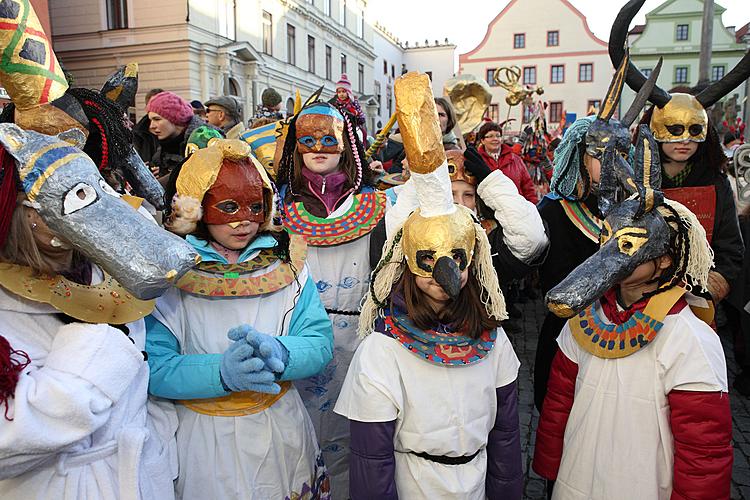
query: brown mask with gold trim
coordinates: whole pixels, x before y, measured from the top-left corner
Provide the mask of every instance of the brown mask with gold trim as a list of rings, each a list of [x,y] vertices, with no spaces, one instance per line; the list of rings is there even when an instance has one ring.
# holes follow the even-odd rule
[[[206,193],[202,202],[203,208],[203,221],[208,224],[231,224],[246,221],[262,224],[265,219],[263,181],[258,171],[249,159],[237,161],[225,160],[214,183]]]
[[[319,103],[302,109],[296,121],[297,150],[302,154],[309,153],[320,153],[339,154],[343,152],[344,146],[343,132],[344,128],[344,120],[340,112],[326,103]]]

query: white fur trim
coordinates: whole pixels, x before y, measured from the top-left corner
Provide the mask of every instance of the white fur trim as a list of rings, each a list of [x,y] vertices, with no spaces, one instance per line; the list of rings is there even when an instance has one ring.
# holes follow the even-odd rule
[[[165,227],[174,233],[184,235],[192,233],[197,226],[197,223],[201,220],[203,212],[200,200],[188,195],[182,195],[176,194],[172,201],[172,212],[169,220],[165,223]]]

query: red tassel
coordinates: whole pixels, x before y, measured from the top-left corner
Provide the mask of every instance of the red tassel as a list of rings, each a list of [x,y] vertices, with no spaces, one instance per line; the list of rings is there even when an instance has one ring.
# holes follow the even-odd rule
[[[16,204],[17,189],[15,173],[15,163],[12,157],[4,148],[0,147],[0,185],[0,249],[4,246],[10,227]]]
[[[30,364],[30,357],[23,351],[13,349],[5,337],[0,335],[0,404],[4,404],[5,408],[4,417],[10,421],[13,419],[8,417],[8,400],[14,396],[20,373]]]

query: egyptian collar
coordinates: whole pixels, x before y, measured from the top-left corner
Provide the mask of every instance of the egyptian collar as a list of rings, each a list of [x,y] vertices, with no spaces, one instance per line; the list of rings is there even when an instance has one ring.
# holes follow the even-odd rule
[[[565,214],[577,229],[578,228],[585,237],[598,244],[600,239],[600,233],[603,225],[603,221],[593,213],[583,201],[560,199],[561,205]]]
[[[652,342],[662,327],[664,319],[669,313],[682,308],[687,303],[682,299],[686,292],[684,288],[674,287],[651,297],[645,304],[635,305],[629,318],[624,323],[610,323],[601,306],[596,302],[568,321],[573,337],[582,349],[599,358],[614,359],[626,357],[639,351]]]
[[[283,224],[290,233],[299,235],[304,237],[310,246],[328,246],[337,245],[353,241],[369,234],[384,216],[387,198],[383,191],[369,191],[352,195],[335,211],[327,218],[317,217],[307,211],[302,202],[291,202],[284,205],[283,210]]]
[[[496,329],[483,331],[480,337],[476,339],[453,332],[446,326],[440,325],[437,330],[424,331],[415,326],[404,312],[394,308],[392,315],[390,309],[386,309],[384,313],[385,317],[377,321],[375,329],[381,333],[394,339],[416,356],[433,364],[441,366],[462,366],[474,364],[485,358],[493,348],[497,335]]]
[[[29,267],[0,262],[0,283],[8,292],[32,301],[52,306],[57,310],[78,320],[90,323],[124,324],[136,321],[151,313],[156,302],[152,300],[144,301],[136,298],[113,278],[105,273],[101,282],[97,284],[87,285],[78,284],[60,275],[51,276],[38,274]]]
[[[237,264],[230,264],[205,241],[193,238],[204,245],[196,248],[203,257],[204,250],[210,258],[203,261],[189,271],[177,282],[176,286],[183,291],[191,294],[212,297],[249,297],[275,292],[293,283],[303,268],[307,247],[303,238],[292,234],[290,240],[290,262],[283,262],[275,252],[276,241],[269,235],[261,235],[245,250]],[[194,245],[193,241],[187,240]]]
[[[200,255],[203,262],[218,262],[224,264],[229,264],[225,257],[219,252],[207,241],[196,237],[192,235],[188,235],[185,240],[195,248]],[[252,259],[255,255],[263,250],[272,249],[277,245],[276,241],[270,234],[261,234],[256,237],[241,253],[238,259],[238,264]]]

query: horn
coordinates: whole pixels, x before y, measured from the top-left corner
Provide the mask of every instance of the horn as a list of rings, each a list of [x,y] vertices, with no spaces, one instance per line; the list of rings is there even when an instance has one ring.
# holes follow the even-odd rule
[[[705,109],[707,109],[744,82],[750,75],[750,52],[749,50],[736,66],[720,80],[712,84],[707,88],[698,94],[696,98]]]
[[[629,109],[621,121],[624,127],[629,127],[634,122],[645,105],[654,87],[662,66],[663,58],[660,57],[658,63],[645,83],[639,91]]]
[[[483,117],[490,105],[492,97],[488,84],[484,81],[472,75],[460,75],[462,76],[449,79],[444,85],[443,94],[450,99],[457,116],[457,125],[464,134],[471,132],[482,123]]]
[[[640,205],[637,215],[640,216],[649,212],[663,203],[663,195],[661,191],[661,167],[658,144],[653,137],[648,125],[639,125],[634,164],[635,181],[638,187]]]
[[[309,98],[305,101],[300,110],[305,107],[320,100],[320,97],[324,89],[323,85],[321,87],[311,94]]]
[[[600,108],[597,118],[602,120],[607,121],[611,118],[615,111],[621,95],[624,84],[625,75],[630,61],[629,51],[626,49],[624,57],[618,67],[617,71],[613,77],[605,98]]]
[[[138,63],[132,62],[119,68],[110,76],[104,84],[100,92],[111,101],[115,102],[125,111],[135,102],[135,98],[138,88]]]
[[[642,6],[645,0],[631,0],[621,9],[613,23],[610,35],[609,44],[609,52],[611,61],[615,67],[619,66],[625,56],[625,47],[630,23]],[[645,83],[647,79],[631,61],[628,65],[628,69],[626,77],[626,83],[634,92],[639,92]],[[649,101],[661,108],[669,102],[671,95],[656,85],[654,87],[649,97]]]

